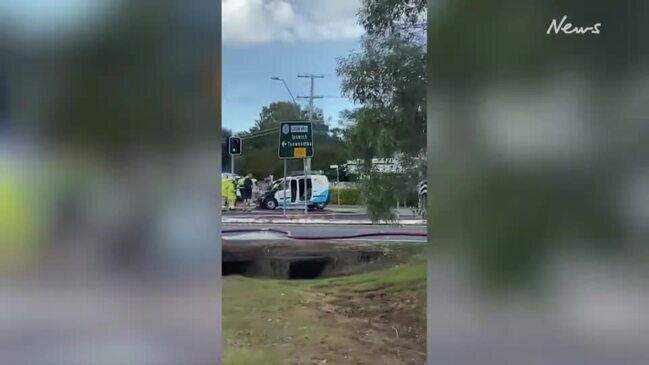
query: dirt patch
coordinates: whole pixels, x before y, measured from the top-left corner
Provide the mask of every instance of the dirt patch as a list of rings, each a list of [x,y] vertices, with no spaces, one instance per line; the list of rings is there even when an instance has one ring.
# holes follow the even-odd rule
[[[346,337],[348,350],[346,360],[353,360],[345,363],[362,365],[367,364],[393,365],[402,364],[413,364],[420,365],[425,364],[426,354],[426,298],[424,288],[411,292],[396,293],[388,288],[380,288],[369,290],[359,290],[348,293],[332,292],[325,292],[317,308],[321,314],[321,320],[336,324],[349,333]]]
[[[226,277],[223,282],[223,328],[225,332],[225,365],[264,363],[270,365],[340,364],[345,365],[425,365],[426,312],[425,287],[426,280],[425,259],[420,255],[387,268],[354,275],[312,280],[268,280],[237,275]],[[312,247],[291,249],[286,245],[282,257],[289,259],[305,254],[313,254]],[[294,267],[294,275],[313,276],[312,267],[298,267]],[[349,255],[362,265],[368,264],[368,257]],[[387,254],[399,257],[413,254],[405,251]],[[315,260],[320,259],[319,255],[310,257]]]

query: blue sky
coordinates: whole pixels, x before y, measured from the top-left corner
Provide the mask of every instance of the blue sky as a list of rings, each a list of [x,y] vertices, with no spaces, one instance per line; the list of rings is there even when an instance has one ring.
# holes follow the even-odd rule
[[[276,42],[248,47],[223,47],[222,60],[222,127],[238,132],[250,128],[258,117],[262,107],[276,101],[291,101],[290,96],[281,82],[270,79],[273,75],[284,79],[295,97],[309,95],[310,80],[296,77],[298,73],[324,74],[325,78],[315,80],[315,95],[325,96],[327,98],[315,100],[315,105],[323,109],[326,118],[331,117],[336,123],[340,111],[354,107],[350,100],[340,97],[340,79],[336,76],[337,58],[345,56],[353,49],[357,47],[357,40],[340,40],[339,41],[305,42],[286,43]],[[306,106],[307,100],[298,99],[298,103]]]
[[[222,54],[222,126],[235,132],[249,129],[258,117],[262,107],[276,101],[291,101],[290,96],[281,82],[270,79],[274,76],[284,79],[295,97],[309,95],[310,80],[296,77],[300,73],[323,74],[325,78],[315,80],[315,95],[327,97],[315,100],[315,106],[323,109],[325,118],[332,118],[336,124],[340,111],[354,107],[351,101],[341,97],[340,80],[336,75],[337,58],[344,57],[358,47],[362,29],[356,22],[356,13],[360,5],[360,0],[329,0],[325,1],[303,0],[224,0],[222,10],[223,49]],[[307,105],[307,100],[298,100],[299,104]]]

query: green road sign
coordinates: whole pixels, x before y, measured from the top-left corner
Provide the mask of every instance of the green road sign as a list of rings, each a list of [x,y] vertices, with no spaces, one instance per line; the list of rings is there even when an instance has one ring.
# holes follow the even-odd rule
[[[280,134],[279,143],[279,159],[297,159],[313,157],[313,136],[311,123],[307,122],[281,122],[279,133]]]

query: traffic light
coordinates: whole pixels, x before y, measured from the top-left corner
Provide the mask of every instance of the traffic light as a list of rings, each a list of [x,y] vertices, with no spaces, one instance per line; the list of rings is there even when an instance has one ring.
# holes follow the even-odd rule
[[[229,151],[230,155],[241,155],[242,151],[241,138],[237,137],[230,137],[229,140]]]

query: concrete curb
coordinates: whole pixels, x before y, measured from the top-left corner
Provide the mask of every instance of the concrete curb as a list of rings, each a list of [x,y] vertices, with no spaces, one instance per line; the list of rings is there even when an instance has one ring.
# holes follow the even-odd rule
[[[222,223],[227,224],[312,224],[335,225],[426,225],[428,220],[422,219],[405,219],[393,222],[387,222],[373,223],[369,220],[330,220],[314,218],[268,218],[264,219],[256,218],[222,217]]]

